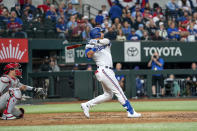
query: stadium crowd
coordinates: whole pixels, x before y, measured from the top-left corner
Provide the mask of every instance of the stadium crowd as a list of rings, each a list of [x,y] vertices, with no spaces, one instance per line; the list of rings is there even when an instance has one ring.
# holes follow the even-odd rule
[[[86,16],[84,16],[74,8],[72,2],[62,2],[56,5],[52,4],[49,0],[45,0],[43,4],[36,7],[32,4],[32,0],[18,0],[18,3],[10,10],[2,4],[0,6],[0,36],[3,37],[30,38],[58,38],[65,39],[69,41],[74,41],[89,40],[89,35],[90,29],[94,27],[101,27],[104,29],[105,37],[106,37],[112,40],[124,41],[127,40],[151,40],[155,41],[162,40],[190,41],[195,41],[197,38],[197,13],[196,11],[197,3],[190,0],[171,0],[166,3],[166,9],[162,9],[158,3],[153,3],[152,8],[147,0],[146,3],[141,3],[137,2],[131,7],[128,6],[124,7],[117,1],[113,1],[111,8],[107,11],[106,5],[102,5],[101,10],[99,10],[97,15],[93,18],[89,18]]]

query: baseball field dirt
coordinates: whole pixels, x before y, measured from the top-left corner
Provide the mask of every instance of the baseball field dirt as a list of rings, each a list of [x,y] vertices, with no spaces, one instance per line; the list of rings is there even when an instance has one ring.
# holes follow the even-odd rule
[[[24,126],[29,125],[27,126],[34,125],[55,125],[76,124],[97,124],[126,123],[142,123],[163,122],[197,122],[197,111],[195,112],[191,111],[187,112],[174,112],[170,111],[172,112],[141,112],[143,117],[139,118],[127,118],[125,112],[90,112],[91,118],[88,119],[84,117],[83,113],[60,113],[40,114],[25,114],[24,118],[22,119],[6,121],[0,120],[0,125],[9,126]]]
[[[113,124],[120,123],[118,124],[131,123],[145,123],[166,122],[197,122],[197,110],[193,111],[153,111],[139,112],[143,115],[142,116],[141,118],[127,118],[127,116],[126,112],[90,112],[90,118],[88,119],[84,116],[83,112],[77,112],[67,113],[69,112],[63,113],[50,113],[30,114],[28,113],[24,115],[24,118],[15,120],[10,120],[8,121],[4,120],[0,120],[0,125],[7,126],[26,126],[47,125],[60,125],[81,124]],[[187,99],[165,99],[163,100],[166,101],[170,101],[174,100],[178,101],[180,100],[184,101],[185,100],[187,101]],[[68,104],[71,102],[59,102],[59,104]],[[133,100],[136,101],[150,101],[149,99],[147,100]],[[188,99],[191,101],[196,101],[197,99]],[[51,104],[57,104],[58,102],[55,103],[51,102],[49,103]],[[75,103],[79,103],[82,101],[76,101],[78,102],[73,102]],[[50,104],[46,103],[44,104]],[[150,100],[153,101],[155,100]]]

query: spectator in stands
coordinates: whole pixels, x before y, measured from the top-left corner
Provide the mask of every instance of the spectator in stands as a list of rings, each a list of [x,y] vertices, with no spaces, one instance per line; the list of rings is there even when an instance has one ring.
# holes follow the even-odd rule
[[[123,34],[127,37],[130,33],[131,32],[131,28],[127,21],[126,20],[123,24],[122,30]]]
[[[178,83],[175,79],[175,77],[172,73],[169,77],[169,78],[166,79],[166,86],[165,84],[166,92],[165,90],[166,94],[167,96],[167,94],[172,95],[176,97],[179,97],[180,95],[180,87]]]
[[[76,63],[73,67],[73,72],[75,70],[79,70],[79,65],[77,64]]]
[[[141,10],[140,10],[143,14],[145,10],[151,10],[151,9],[150,5],[149,0],[144,0],[146,1],[142,1],[141,6]],[[153,11],[155,7],[154,8],[154,3],[153,6]]]
[[[155,33],[155,34],[152,38],[153,41],[160,41],[164,39],[158,34],[160,33],[158,29]]]
[[[83,18],[82,18],[84,22],[86,25],[87,26],[91,27],[89,28],[92,29],[93,28],[91,22],[90,24],[88,16],[83,16]]]
[[[52,62],[51,60],[49,64],[50,66],[50,71],[53,72],[59,72],[60,70],[60,68],[54,60],[52,60]]]
[[[5,22],[1,21],[0,22],[0,37],[5,37],[6,35],[6,26]]]
[[[103,23],[104,18],[102,14],[102,10],[100,10],[99,9],[98,14],[95,18],[96,23],[101,24]]]
[[[195,24],[194,27],[195,29],[197,29],[197,25],[196,25],[197,24],[197,12],[193,13],[193,16],[192,19],[194,21]],[[196,25],[196,26],[195,25]]]
[[[124,84],[125,80],[125,76],[123,75],[115,75],[117,80],[118,80],[120,86],[123,90],[124,92],[125,90]],[[122,64],[121,63],[117,63],[116,66],[115,72],[116,71],[121,71],[122,69]]]
[[[32,24],[32,28],[35,34],[36,39],[37,37],[40,38],[44,38],[44,25],[42,19],[42,17],[37,17],[33,20]]]
[[[152,17],[153,17],[154,20],[154,17],[159,17],[157,18],[161,17],[161,14],[163,16],[164,15],[162,11],[162,8],[161,7],[157,7],[155,12],[154,12]]]
[[[143,24],[144,21],[143,20],[141,16],[138,16],[136,19],[135,24],[134,22],[133,26],[135,29],[136,31],[138,29],[139,25],[139,24]]]
[[[90,31],[90,27],[88,26],[86,26],[84,31],[82,33],[82,37],[84,41],[86,41],[90,40],[90,34],[89,36]]]
[[[186,93],[184,93],[188,96],[194,95],[193,96],[197,95],[196,91],[197,89],[197,75],[195,74],[191,75],[186,78]],[[197,70],[197,66],[196,63],[192,63],[191,65],[191,69],[194,71],[196,71]]]
[[[164,26],[164,24],[165,23],[161,22],[159,24],[159,36],[163,38],[163,39],[167,39],[167,35],[168,35],[166,30]]]
[[[182,41],[186,41],[189,34],[189,31],[187,30],[187,26],[189,22],[190,21],[184,20],[186,21],[181,22],[181,26],[179,28],[179,33],[181,38],[179,39]]]
[[[118,33],[116,40],[119,41],[126,41],[126,37],[123,33],[121,29],[120,30],[119,28]]]
[[[86,70],[88,71],[92,71],[92,66],[89,64],[88,63]]]
[[[65,24],[63,19],[61,16],[58,20],[58,23],[56,25],[56,30],[58,34],[58,38],[62,38],[65,39],[68,32],[66,24]]]
[[[48,57],[46,56],[43,61],[42,65],[40,67],[40,71],[45,71],[49,72],[51,69],[50,64],[49,66],[50,61]]]
[[[179,9],[181,9],[182,11],[186,11],[184,10],[191,12],[191,6],[189,0],[179,0],[177,4],[178,4]]]
[[[144,22],[150,21],[150,18],[151,20],[153,16],[151,15],[150,10],[146,9],[143,14],[143,18]]]
[[[179,40],[180,39],[180,35],[179,30],[175,27],[175,23],[173,22],[171,22],[169,26],[171,26],[167,29],[168,37],[170,40]]]
[[[74,41],[82,41],[82,33],[85,29],[85,24],[84,23],[80,23],[76,26],[78,27],[73,28],[72,32],[72,36]]]
[[[195,0],[189,0],[191,6],[191,2],[192,2],[192,6],[190,7],[192,7],[192,11],[195,12],[197,11],[197,1]]]
[[[111,23],[108,22],[108,20],[104,20],[104,23],[100,26],[106,31],[103,33],[107,33],[108,32],[108,28],[111,27]]]
[[[57,13],[59,16],[61,12],[62,13],[64,14],[66,10],[66,7],[65,2],[61,2],[58,7]]]
[[[137,75],[136,78],[136,88],[137,92],[136,90],[137,94],[138,98],[139,97],[143,96],[144,91],[143,84],[144,81],[141,79],[139,75]]]
[[[76,12],[81,13],[82,5],[82,0],[70,0],[71,5],[72,3],[73,8],[77,9],[76,10]]]
[[[195,42],[193,41],[197,40],[197,29],[194,29],[194,22],[191,22],[189,26],[189,30],[188,28],[189,33],[188,37],[188,41],[190,41]]]
[[[50,3],[51,5],[50,0],[48,0],[44,1],[45,2],[41,5],[38,5],[37,8],[40,9],[40,10],[42,13],[43,14],[47,12],[50,8]]]
[[[0,14],[1,16],[4,8],[4,4],[0,3]]]
[[[167,9],[172,13],[177,14],[177,12],[179,8],[179,7],[176,2],[176,0],[173,0],[169,1],[166,5]]]
[[[12,6],[11,11],[15,11],[17,15],[17,17],[20,17],[21,18],[23,13],[21,9],[19,4],[15,4],[15,7],[13,7]]]
[[[135,32],[140,38],[143,37],[144,27],[144,25],[143,24],[139,24],[138,26],[138,30]]]
[[[154,19],[150,19],[150,22],[148,27],[147,28],[148,31],[150,36],[153,37],[155,34],[156,30],[158,30],[158,29],[154,21],[152,20]]]
[[[127,11],[126,8],[122,8],[122,14],[121,18],[123,19],[126,18]],[[130,12],[130,11],[129,10],[129,12]]]
[[[115,18],[114,22],[113,26],[114,25],[117,30],[118,28],[119,26],[120,28],[121,22],[120,24],[120,19],[119,18]]]
[[[142,13],[140,11],[140,6],[138,6],[135,8],[135,12],[134,10],[131,15],[133,19],[134,17],[134,19],[137,18],[139,16],[143,17],[142,16]]]
[[[69,17],[71,18],[70,19],[68,23],[67,24],[67,28],[70,30],[75,29],[73,28],[77,27],[78,23],[77,25],[76,18],[75,17],[77,16],[73,15]]]
[[[94,18],[91,18],[90,21],[90,23],[93,28],[96,27],[96,23]]]
[[[19,3],[22,10],[24,9],[24,5],[27,4],[27,0],[18,0],[18,4]]]
[[[150,36],[148,35],[148,31],[145,30],[143,33],[143,35],[141,39],[141,40],[148,41],[146,40],[151,40]]]
[[[3,10],[2,14],[0,18],[0,21],[4,21],[2,22],[7,23],[9,19],[9,12],[7,8],[3,8]]]
[[[128,25],[129,23],[131,27],[132,26],[135,20],[135,19],[131,17],[131,14],[129,10],[126,14],[126,17],[122,18],[123,24],[126,20],[128,23]]]
[[[107,38],[111,40],[116,40],[117,34],[117,32],[115,30],[115,26],[110,27],[108,28],[108,32],[104,35],[106,39]]]
[[[69,2],[67,8],[66,7],[66,12],[69,16],[74,15],[78,13],[74,7],[73,6],[71,2]]]
[[[52,21],[56,21],[57,15],[56,10],[54,5],[50,5],[50,11],[49,9],[46,13],[46,17],[47,19],[51,19]]]
[[[14,37],[27,38],[27,34],[26,33],[22,31],[22,27],[23,23],[21,19],[17,17],[16,12],[14,11],[12,11],[9,19],[7,25],[8,32],[10,33],[12,37]]]
[[[154,74],[152,77],[152,93],[153,97],[156,97],[156,88],[158,83],[159,89],[161,86],[161,95],[164,96],[165,94],[164,85],[163,76],[160,74]],[[164,62],[163,58],[161,58],[157,52],[155,52],[148,63],[148,67],[151,67],[151,70],[155,70],[155,71],[159,70],[163,70],[164,66]]]
[[[135,41],[140,40],[140,37],[135,33],[135,29],[133,27],[131,30],[131,34],[128,35],[127,40],[130,40]]]
[[[108,16],[108,12],[106,6],[107,5],[102,5],[101,7],[102,11],[102,15],[104,18],[104,19]]]
[[[120,19],[122,15],[122,9],[118,6],[116,1],[115,1],[112,3],[112,7],[110,8],[109,15],[112,21],[113,23],[115,19],[115,18],[119,18]]]
[[[30,10],[35,16],[36,11],[36,7],[33,5],[32,4],[32,0],[27,0],[27,3],[25,4],[23,8],[24,10],[26,9]]]

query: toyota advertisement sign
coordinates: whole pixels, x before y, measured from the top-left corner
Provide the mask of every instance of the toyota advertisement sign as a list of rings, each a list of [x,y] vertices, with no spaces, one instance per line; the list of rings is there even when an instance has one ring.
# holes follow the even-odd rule
[[[124,61],[127,62],[140,62],[141,60],[141,43],[139,42],[125,42],[124,45]]]

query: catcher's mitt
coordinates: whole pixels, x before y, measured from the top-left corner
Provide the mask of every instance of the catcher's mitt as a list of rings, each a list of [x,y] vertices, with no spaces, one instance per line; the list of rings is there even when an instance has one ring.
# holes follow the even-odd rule
[[[40,98],[45,98],[47,94],[45,90],[42,88],[33,88],[34,96]]]

